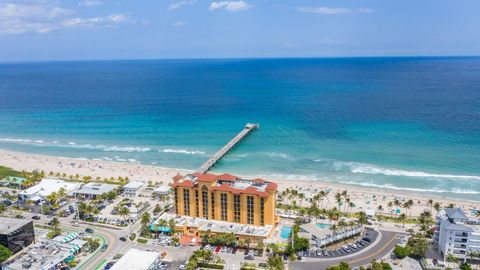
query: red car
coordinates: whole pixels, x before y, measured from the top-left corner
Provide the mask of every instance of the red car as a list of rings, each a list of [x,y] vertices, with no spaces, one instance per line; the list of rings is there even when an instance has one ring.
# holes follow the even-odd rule
[[[221,246],[217,246],[215,250],[216,254],[217,253],[221,250]]]

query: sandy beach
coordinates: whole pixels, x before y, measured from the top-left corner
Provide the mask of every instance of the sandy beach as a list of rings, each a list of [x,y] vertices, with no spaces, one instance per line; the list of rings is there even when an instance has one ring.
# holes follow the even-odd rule
[[[94,178],[127,177],[131,180],[161,182],[166,185],[171,182],[171,178],[177,174],[184,174],[192,172],[187,170],[119,162],[58,157],[54,157],[36,154],[24,153],[5,150],[0,150],[0,165],[23,171],[43,170],[47,174],[51,172],[71,175],[90,176]],[[390,210],[387,205],[389,201],[396,199],[403,201],[414,200],[414,206],[406,214],[418,215],[426,209],[431,209],[427,201],[431,199],[444,205],[451,203],[467,211],[480,208],[480,202],[446,198],[441,197],[436,194],[416,193],[405,191],[369,188],[325,182],[300,180],[296,181],[277,179],[265,179],[276,181],[279,186],[279,191],[289,188],[297,189],[300,193],[304,193],[307,198],[321,190],[330,190],[329,194],[323,203],[323,207],[330,208],[337,206],[335,199],[335,193],[347,190],[349,197],[356,207],[351,210],[353,212],[368,209],[377,209],[380,204],[386,213]],[[306,199],[302,204],[307,205]]]

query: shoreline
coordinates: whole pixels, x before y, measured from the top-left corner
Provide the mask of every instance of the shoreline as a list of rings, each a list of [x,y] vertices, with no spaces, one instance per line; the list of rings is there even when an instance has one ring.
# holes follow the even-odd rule
[[[55,173],[63,173],[70,175],[92,176],[94,178],[127,177],[131,180],[161,182],[166,185],[171,182],[174,175],[192,173],[192,170],[170,168],[148,165],[91,159],[78,158],[56,157],[39,154],[34,154],[0,149],[0,165],[21,171],[43,170],[47,175],[51,170]],[[466,210],[478,208],[480,202],[471,200],[445,197],[438,194],[416,192],[405,190],[395,190],[387,188],[365,187],[325,181],[311,180],[290,180],[269,178],[268,180],[276,182],[280,191],[291,187],[306,194],[307,196],[326,189],[331,190],[325,201],[324,208],[330,208],[337,206],[334,196],[336,192],[347,190],[352,202],[356,204],[356,208],[351,211],[357,211],[367,209],[377,209],[378,205],[382,205],[384,213],[388,208],[386,204],[396,198],[402,201],[412,199],[415,203],[411,210],[413,216],[420,214],[425,209],[431,209],[426,200],[431,199],[444,205],[451,203]],[[303,206],[307,204],[305,198]]]

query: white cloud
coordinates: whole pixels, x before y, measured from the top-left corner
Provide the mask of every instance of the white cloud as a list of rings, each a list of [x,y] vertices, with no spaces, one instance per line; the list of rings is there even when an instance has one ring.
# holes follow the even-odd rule
[[[244,1],[220,1],[216,2],[212,2],[210,5],[209,10],[212,11],[220,9],[224,9],[231,12],[235,12],[249,9],[253,6]]]
[[[127,15],[121,14],[113,14],[102,17],[83,18],[79,17],[73,17],[74,11],[69,9],[63,8],[59,6],[50,4],[49,0],[43,0],[39,1],[26,1],[19,3],[0,2],[0,34],[11,34],[34,33],[42,34],[50,32],[54,30],[69,27],[75,27],[84,26],[82,27],[97,26],[104,27],[117,25],[122,23],[133,22]],[[57,3],[56,1],[51,3]]]
[[[186,25],[188,23],[185,21],[177,21],[173,23],[173,26],[178,27]]]
[[[94,6],[98,6],[103,4],[103,2],[96,0],[84,0],[78,3],[79,6],[88,6],[86,7]]]
[[[365,8],[360,8],[359,7],[358,12],[365,13],[373,13],[374,11],[373,9]]]
[[[73,14],[72,10],[67,9],[56,6],[37,4],[24,4],[0,3],[0,33],[15,34],[19,34],[28,32],[41,33],[46,33],[58,28],[56,21],[68,15]]]
[[[171,3],[168,7],[169,10],[175,10],[187,5],[193,5],[198,1],[196,0],[182,0],[178,1]]]
[[[127,15],[121,14],[111,14],[111,15],[103,17],[80,18],[70,18],[63,21],[62,25],[68,27],[90,27],[99,26],[108,27],[123,23],[129,22],[133,22]]]
[[[297,7],[297,11],[299,12],[306,13],[311,13],[329,15],[339,15],[343,14],[360,13],[371,13],[375,12],[371,9],[366,8],[352,9],[347,8],[331,7]]]

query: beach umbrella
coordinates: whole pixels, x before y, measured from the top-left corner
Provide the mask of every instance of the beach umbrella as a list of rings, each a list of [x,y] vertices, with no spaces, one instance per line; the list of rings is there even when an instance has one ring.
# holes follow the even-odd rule
[[[396,214],[400,214],[401,213],[401,209],[399,208],[396,209]]]

